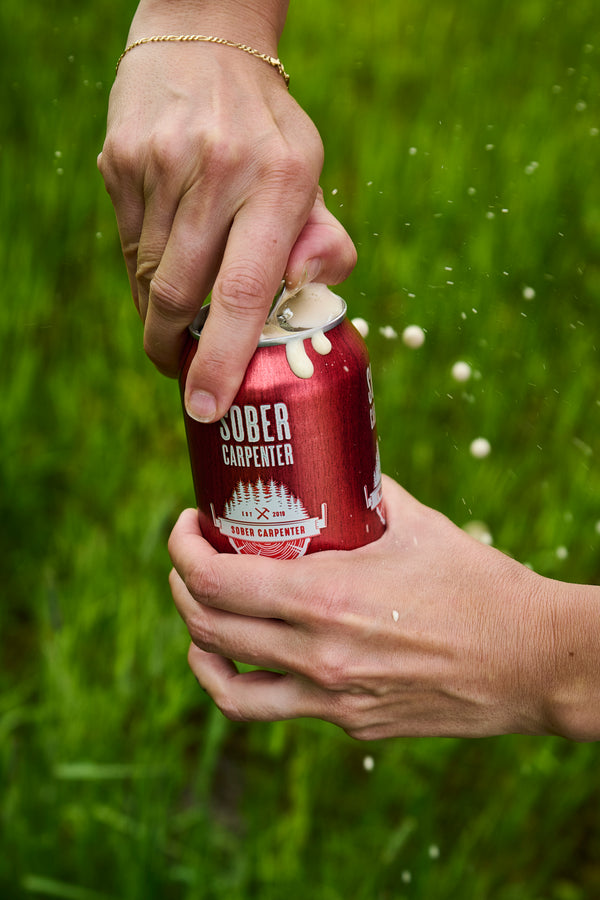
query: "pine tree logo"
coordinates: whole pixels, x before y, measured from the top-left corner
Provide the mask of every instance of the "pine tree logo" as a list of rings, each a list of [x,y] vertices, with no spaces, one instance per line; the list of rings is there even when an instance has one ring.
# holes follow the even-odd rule
[[[267,483],[260,479],[253,483],[239,482],[225,506],[223,517],[217,517],[211,503],[213,522],[222,534],[226,535],[237,553],[259,555],[285,559],[299,558],[305,554],[312,538],[318,535],[327,525],[327,507],[324,502],[321,506],[321,516],[311,518],[303,503],[283,484],[271,480]]]

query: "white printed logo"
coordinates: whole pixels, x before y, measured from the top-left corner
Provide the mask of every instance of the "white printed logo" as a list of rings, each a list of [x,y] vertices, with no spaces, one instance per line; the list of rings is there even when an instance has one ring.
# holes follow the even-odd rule
[[[318,535],[327,525],[327,504],[321,504],[321,517],[310,517],[302,502],[283,484],[271,480],[267,485],[260,479],[253,483],[239,482],[231,497],[226,503],[223,517],[217,517],[212,503],[211,508],[214,525],[227,537],[237,553],[259,555],[287,559],[299,558],[305,554],[312,538]]]

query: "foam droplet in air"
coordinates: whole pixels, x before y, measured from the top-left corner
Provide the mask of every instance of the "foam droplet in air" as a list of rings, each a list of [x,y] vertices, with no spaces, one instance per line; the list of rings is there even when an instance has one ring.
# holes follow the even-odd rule
[[[454,380],[460,383],[468,382],[472,374],[471,366],[466,361],[457,361],[452,367],[451,373]]]
[[[369,332],[369,324],[365,319],[360,317],[352,318],[352,323],[364,339],[368,336]]]
[[[405,328],[402,334],[403,343],[408,347],[412,349],[416,349],[422,346],[425,341],[425,332],[419,325],[410,325]]]
[[[477,459],[482,459],[487,457],[491,451],[491,444],[485,437],[479,437],[472,441],[470,448],[470,452],[473,457]]]

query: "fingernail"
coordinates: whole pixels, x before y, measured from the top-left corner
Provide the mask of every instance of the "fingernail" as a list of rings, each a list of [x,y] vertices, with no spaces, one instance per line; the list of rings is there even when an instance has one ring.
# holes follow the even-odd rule
[[[316,258],[313,258],[307,261],[303,270],[297,281],[291,281],[286,272],[286,285],[289,290],[298,290],[307,284],[316,280],[322,268],[322,263],[320,259]]]
[[[204,423],[208,423],[213,421],[216,413],[216,401],[213,395],[205,391],[197,390],[192,392],[186,401],[186,409],[190,417],[199,422]]]
[[[312,258],[307,261],[305,271],[306,275],[304,279],[303,278],[304,283],[309,283],[317,280],[322,267],[322,261],[318,258]]]

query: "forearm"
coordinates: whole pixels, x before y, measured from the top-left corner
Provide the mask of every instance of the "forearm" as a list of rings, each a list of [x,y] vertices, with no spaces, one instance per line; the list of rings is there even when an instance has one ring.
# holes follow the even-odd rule
[[[128,39],[129,43],[151,35],[173,33],[189,34],[194,33],[210,34],[249,45],[262,52],[277,55],[277,45],[285,23],[289,0],[141,0],[133,19]]]
[[[551,620],[554,637],[554,648],[551,664],[548,668],[548,686],[545,713],[550,731],[571,739],[582,741],[600,740],[600,587],[568,584],[544,579],[545,603]]]

